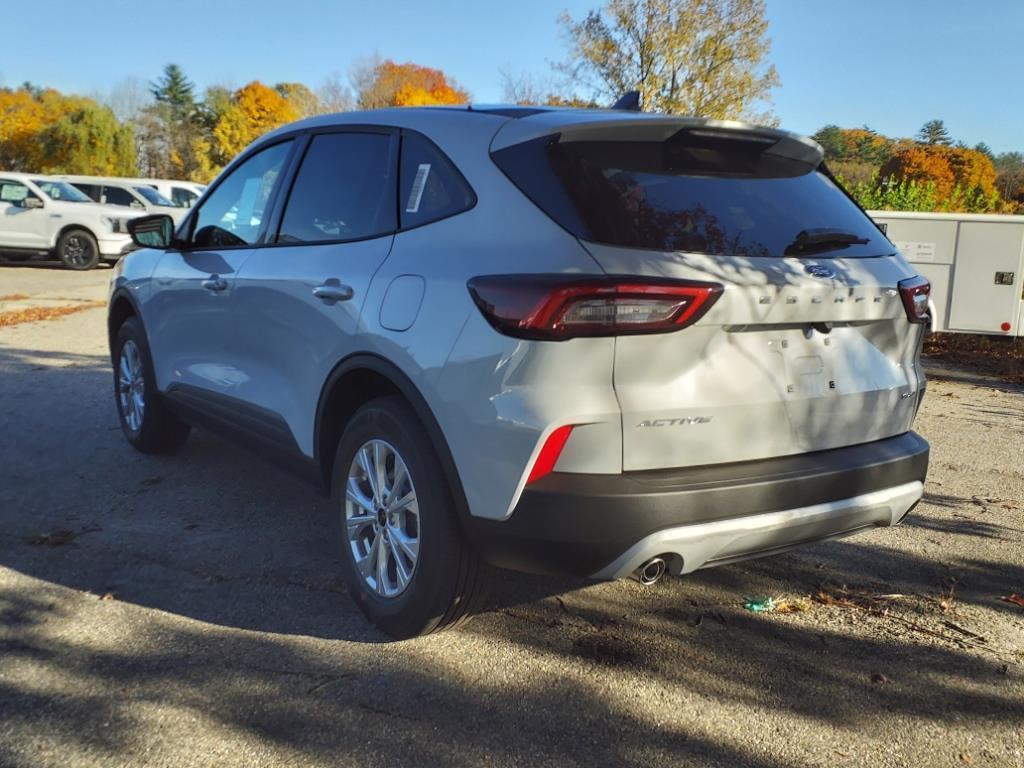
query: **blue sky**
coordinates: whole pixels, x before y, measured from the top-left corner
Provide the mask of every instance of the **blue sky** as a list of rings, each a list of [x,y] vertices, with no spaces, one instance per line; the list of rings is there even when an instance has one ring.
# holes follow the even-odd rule
[[[373,54],[440,67],[468,88],[478,102],[500,101],[502,94],[501,68],[543,79],[550,75],[550,62],[563,59],[565,48],[557,18],[563,9],[579,17],[601,0],[534,0],[458,2],[454,0],[331,2],[312,0],[249,0],[227,3],[191,0],[155,4],[138,0],[48,0],[8,3],[3,11],[4,51],[0,59],[0,84],[14,86],[26,80],[72,92],[100,94],[128,75],[152,80],[170,60],[181,64],[196,83],[238,86],[251,80],[304,82],[314,88],[331,72],[347,73],[353,62]],[[943,118],[954,137],[971,144],[984,140],[997,151],[1024,150],[1024,84],[1021,80],[1024,0],[854,0],[767,0],[772,42],[771,58],[783,83],[774,93],[774,110],[786,128],[808,133],[829,122],[849,127],[866,124],[888,135],[910,136],[929,118]]]

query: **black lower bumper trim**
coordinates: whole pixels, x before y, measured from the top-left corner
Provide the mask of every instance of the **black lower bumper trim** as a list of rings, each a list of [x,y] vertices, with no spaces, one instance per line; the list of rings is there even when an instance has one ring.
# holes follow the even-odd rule
[[[473,520],[469,531],[486,558],[497,565],[532,572],[586,576],[597,572],[638,541],[656,531],[687,524],[724,520],[836,501],[914,481],[925,481],[930,447],[917,433],[909,432],[893,438],[839,449],[753,461],[669,470],[631,472],[615,475],[552,473],[524,491],[510,518],[504,521]]]

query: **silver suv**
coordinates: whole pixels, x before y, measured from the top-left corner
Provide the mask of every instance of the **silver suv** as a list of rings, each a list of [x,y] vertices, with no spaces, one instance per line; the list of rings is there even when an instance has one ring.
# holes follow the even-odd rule
[[[900,522],[921,497],[929,446],[910,429],[926,386],[918,358],[927,316],[928,285],[830,175],[817,144],[786,132],[731,123],[613,111],[473,107],[401,109],[317,117],[282,128],[253,144],[222,173],[176,231],[166,216],[143,217],[129,225],[139,249],[120,261],[111,286],[109,329],[117,406],[127,440],[144,453],[180,448],[193,424],[225,433],[303,473],[332,494],[334,535],[350,592],[369,620],[396,638],[448,627],[472,612],[492,566],[610,579],[632,575],[644,582]]]

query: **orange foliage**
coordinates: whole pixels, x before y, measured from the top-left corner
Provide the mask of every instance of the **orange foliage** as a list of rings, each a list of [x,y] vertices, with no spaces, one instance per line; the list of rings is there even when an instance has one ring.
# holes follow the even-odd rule
[[[995,192],[996,172],[991,159],[983,153],[968,148],[933,145],[903,143],[894,152],[889,161],[882,166],[879,175],[883,180],[894,176],[898,181],[916,181],[922,183],[934,182],[937,197],[941,201],[947,200],[956,186],[962,189],[977,189],[987,196]]]
[[[365,85],[361,89],[359,95],[360,106],[364,108],[376,108],[390,106],[414,106],[460,104],[469,102],[469,94],[446,76],[443,71],[415,64],[411,62],[399,64],[391,60],[386,60],[374,66]]]

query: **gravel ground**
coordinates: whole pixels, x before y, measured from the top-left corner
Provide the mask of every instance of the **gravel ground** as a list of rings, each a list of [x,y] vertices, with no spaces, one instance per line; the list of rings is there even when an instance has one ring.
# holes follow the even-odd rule
[[[179,456],[155,459],[134,453],[121,438],[113,405],[102,308],[0,330],[0,765],[11,768],[50,766],[458,765],[889,766],[1024,766],[1024,609],[999,598],[1024,589],[1024,392],[969,374],[932,380],[917,426],[934,450],[925,500],[905,525],[776,557],[710,570],[644,588],[631,582],[597,584],[507,574],[485,613],[463,628],[420,640],[392,644],[366,625],[345,593],[323,531],[324,501],[300,481],[205,433],[195,433]],[[0,303],[0,313],[46,296],[82,301],[104,297],[107,271],[78,274],[46,269],[0,268],[0,296],[22,293],[33,298]],[[812,598],[806,611],[784,614],[746,612],[745,598]]]

